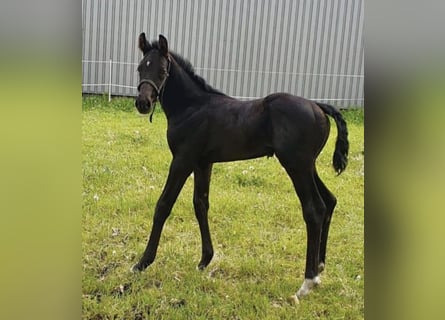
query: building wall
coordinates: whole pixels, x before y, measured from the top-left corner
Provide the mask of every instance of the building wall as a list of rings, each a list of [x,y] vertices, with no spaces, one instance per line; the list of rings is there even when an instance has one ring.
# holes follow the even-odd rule
[[[288,92],[308,98],[331,103],[340,107],[363,106],[363,30],[364,8],[363,0],[159,0],[145,1],[141,0],[82,0],[82,29],[83,35],[82,58],[82,90],[86,93],[108,93],[110,88],[113,95],[136,95],[137,77],[136,68],[141,55],[137,47],[137,38],[140,32],[146,32],[148,39],[156,39],[160,33],[167,37],[171,49],[189,60],[197,72],[213,86],[230,95],[245,99],[264,96],[274,92]],[[108,85],[110,77],[110,64],[112,87]]]

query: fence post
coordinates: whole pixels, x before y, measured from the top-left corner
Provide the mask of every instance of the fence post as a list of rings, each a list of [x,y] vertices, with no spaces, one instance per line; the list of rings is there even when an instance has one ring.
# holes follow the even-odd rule
[[[109,62],[110,62],[109,71],[109,102],[111,102],[111,97],[112,81],[112,59],[110,59]]]

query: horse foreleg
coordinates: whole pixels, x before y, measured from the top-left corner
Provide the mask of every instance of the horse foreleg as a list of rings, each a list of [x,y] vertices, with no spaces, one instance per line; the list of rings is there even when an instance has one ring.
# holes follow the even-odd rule
[[[201,260],[198,265],[199,270],[203,270],[208,265],[213,257],[213,253],[214,253],[210,234],[208,220],[209,198],[209,187],[211,175],[212,164],[205,164],[197,167],[194,171],[194,188],[193,203],[201,234],[202,248],[202,255]]]
[[[156,205],[152,228],[148,243],[142,257],[137,264],[132,267],[132,271],[141,271],[148,267],[155,259],[161,233],[165,222],[168,217],[175,202],[187,178],[192,171],[191,167],[187,166],[182,159],[173,159],[170,168],[166,184],[160,197]]]

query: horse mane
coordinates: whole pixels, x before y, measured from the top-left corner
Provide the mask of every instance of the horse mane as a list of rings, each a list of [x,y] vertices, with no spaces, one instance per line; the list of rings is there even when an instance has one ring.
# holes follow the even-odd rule
[[[206,92],[225,96],[225,94],[209,85],[202,77],[196,74],[194,69],[192,65],[189,61],[178,54],[174,52],[170,51],[169,52],[170,54],[174,59],[196,84]],[[151,44],[152,47],[159,50],[159,45],[158,41],[153,41]]]

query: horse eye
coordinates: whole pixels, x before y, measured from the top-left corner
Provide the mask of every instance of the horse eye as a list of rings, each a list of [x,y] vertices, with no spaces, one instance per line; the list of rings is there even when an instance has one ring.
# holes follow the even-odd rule
[[[150,61],[147,61],[147,65],[146,63],[147,67],[148,67],[150,63]]]

